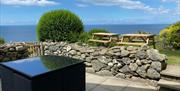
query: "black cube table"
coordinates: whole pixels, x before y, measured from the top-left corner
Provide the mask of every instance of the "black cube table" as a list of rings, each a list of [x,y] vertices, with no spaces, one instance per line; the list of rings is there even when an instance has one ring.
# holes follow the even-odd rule
[[[71,58],[60,56],[52,56],[48,55],[50,56],[43,56],[32,58],[25,59],[8,62],[1,63],[0,66],[0,74],[2,81],[2,91],[85,91],[85,66],[83,62],[83,61]]]

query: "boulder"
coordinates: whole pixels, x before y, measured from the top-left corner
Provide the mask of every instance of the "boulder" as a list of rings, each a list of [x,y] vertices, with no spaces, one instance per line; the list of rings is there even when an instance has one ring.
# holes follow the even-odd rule
[[[114,64],[111,62],[110,63],[109,61],[108,66],[113,67]]]
[[[91,55],[90,57],[86,57],[85,61],[90,63],[92,60],[93,59]]]
[[[139,66],[135,63],[130,63],[129,67],[131,70],[132,71],[136,71],[138,67]]]
[[[147,52],[148,58],[154,61],[163,61],[167,59],[166,55],[162,54],[160,54],[158,50],[154,49],[151,49],[147,50]]]
[[[72,50],[68,53],[71,55],[76,55],[78,53],[74,50]]]
[[[139,75],[144,78],[147,76],[146,71],[146,69],[142,66],[140,67],[138,67],[136,71],[138,74]]]
[[[66,49],[67,53],[68,52],[73,48],[71,46],[67,46]]]
[[[160,62],[152,62],[150,66],[152,68],[159,72],[162,70],[162,66]]]
[[[130,66],[126,65],[124,66],[120,69],[118,70],[122,73],[127,73],[131,72],[129,67]]]
[[[24,46],[17,46],[16,49],[16,51],[22,51],[26,50],[26,47]]]
[[[115,77],[125,79],[126,77],[126,75],[122,73],[118,73],[118,75],[117,73]]]
[[[137,59],[136,62],[137,65],[141,66],[142,64],[141,60]]]
[[[126,58],[122,58],[122,62],[127,65],[131,63],[133,61],[128,57],[124,57]]]
[[[92,64],[87,62],[85,62],[86,67],[92,67]]]
[[[108,64],[111,60],[107,58],[104,56],[99,56],[98,59],[99,61],[105,64]]]
[[[81,59],[85,59],[86,55],[85,54],[81,54]]]
[[[134,51],[136,49],[132,46],[128,46],[126,49],[129,51]]]
[[[148,54],[144,51],[139,51],[136,53],[136,57],[140,59],[146,59],[147,55]]]
[[[160,75],[155,69],[151,68],[147,70],[147,76],[152,79],[160,79],[161,76]]]
[[[92,68],[97,72],[101,70],[103,68],[107,66],[108,65],[106,65],[103,63],[97,60],[92,60],[91,63],[92,64]]]
[[[129,51],[125,50],[121,50],[121,56],[124,57],[128,56],[129,55]]]
[[[112,72],[111,72],[108,70],[102,70],[98,72],[96,72],[96,73],[103,76],[113,76]]]

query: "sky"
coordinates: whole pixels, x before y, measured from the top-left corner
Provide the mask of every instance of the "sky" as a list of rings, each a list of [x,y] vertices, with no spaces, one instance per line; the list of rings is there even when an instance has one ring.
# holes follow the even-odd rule
[[[180,21],[180,0],[0,0],[0,25],[36,25],[38,22],[41,16],[46,12],[53,10],[61,9],[65,9],[69,10],[73,12],[80,17],[84,24],[88,25],[103,24],[171,24]]]

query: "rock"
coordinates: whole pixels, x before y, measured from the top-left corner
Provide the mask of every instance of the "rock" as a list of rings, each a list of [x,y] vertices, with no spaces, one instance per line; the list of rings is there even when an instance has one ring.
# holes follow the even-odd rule
[[[76,55],[71,58],[80,59],[80,56]]]
[[[140,60],[138,59],[137,58],[136,63],[137,65],[141,66],[142,64]]]
[[[147,75],[149,78],[156,79],[160,79],[160,75],[155,69],[151,68],[147,70]]]
[[[144,51],[139,51],[136,53],[136,57],[140,59],[145,59],[147,57],[147,53]]]
[[[95,70],[94,69],[90,67],[86,67],[86,72],[91,73],[95,73]]]
[[[26,47],[22,46],[17,46],[16,49],[17,51],[21,51],[26,50]]]
[[[68,52],[73,48],[71,46],[67,46],[66,49],[67,53]]]
[[[93,60],[91,61],[92,67],[96,72],[101,70],[103,68],[107,66],[101,62],[97,60]]]
[[[119,62],[115,59],[112,60],[113,64],[115,64]]]
[[[147,76],[145,68],[142,66],[140,67],[138,67],[136,71],[141,77],[145,78]]]
[[[121,63],[117,63],[117,67],[120,68],[123,66]]]
[[[74,50],[72,50],[68,53],[71,55],[76,55],[78,53]]]
[[[10,50],[8,51],[15,51],[15,48],[13,47],[8,49]]]
[[[146,64],[150,64],[152,61],[151,60],[143,59],[142,58],[141,63]]]
[[[54,52],[58,50],[60,48],[57,46],[49,46],[49,51]]]
[[[108,66],[113,67],[114,64],[111,62],[110,63],[109,61]]]
[[[128,46],[126,49],[129,51],[132,51],[136,49],[132,46]]]
[[[86,67],[92,67],[92,64],[87,62],[85,62]]]
[[[151,60],[158,61],[163,61],[167,59],[166,55],[162,54],[160,54],[158,50],[154,49],[151,49],[147,50],[148,59],[149,57]]]
[[[130,54],[129,57],[131,58],[135,58],[135,54]]]
[[[98,72],[96,72],[96,73],[103,76],[113,76],[112,72],[111,72],[108,70],[102,70]]]
[[[127,58],[122,58],[123,63],[127,65],[131,63],[131,62],[130,58],[126,57]]]
[[[129,67],[130,66],[126,65],[124,66],[120,69],[119,70],[120,72],[125,73],[129,73],[130,71]]]
[[[121,56],[124,57],[128,56],[129,55],[129,51],[125,50],[121,50]]]
[[[85,54],[81,54],[81,58],[83,59],[87,56]]]
[[[150,66],[152,68],[159,72],[162,70],[162,66],[160,62],[152,62]]]
[[[92,61],[92,57],[90,56],[91,57],[86,57],[85,61],[86,60],[87,63],[88,61],[90,63]]]
[[[106,64],[108,64],[111,60],[105,57],[106,56],[101,56],[97,58],[99,59],[98,60],[103,63]]]
[[[138,67],[139,66],[135,63],[130,63],[129,67],[131,70],[132,71],[136,71]]]
[[[126,75],[122,73],[118,73],[118,75],[117,73],[115,77],[125,79],[126,77]]]
[[[149,46],[145,45],[143,45],[140,47],[140,51],[145,51],[149,49]]]
[[[102,49],[99,53],[99,54],[104,55],[107,53],[107,49]]]
[[[89,49],[85,52],[90,53],[92,53],[96,50],[92,49]]]

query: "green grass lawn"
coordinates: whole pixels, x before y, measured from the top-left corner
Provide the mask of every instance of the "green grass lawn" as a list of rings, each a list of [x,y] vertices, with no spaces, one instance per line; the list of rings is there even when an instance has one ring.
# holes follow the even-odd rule
[[[160,51],[159,49],[160,53],[167,55],[168,59],[167,63],[169,64],[167,65],[176,65],[180,66],[180,50],[170,50],[166,49],[168,50],[164,49],[160,49]]]

